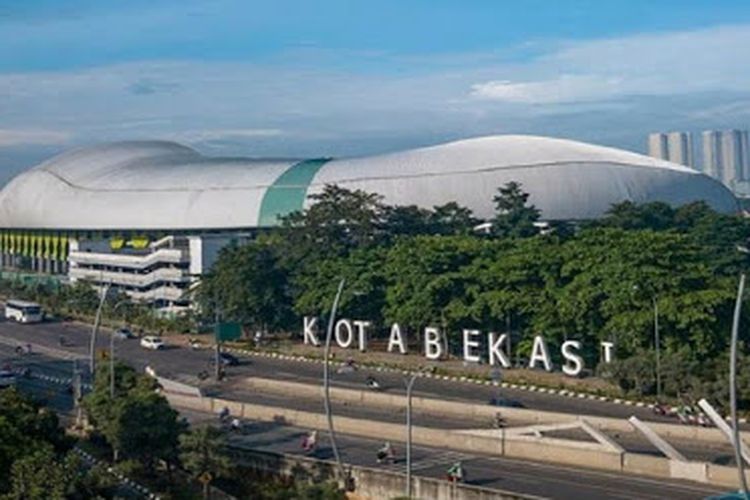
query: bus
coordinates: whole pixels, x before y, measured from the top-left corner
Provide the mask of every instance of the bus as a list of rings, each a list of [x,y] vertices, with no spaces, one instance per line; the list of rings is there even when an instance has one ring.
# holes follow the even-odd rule
[[[5,318],[20,323],[37,323],[43,321],[43,312],[41,306],[37,303],[19,300],[8,300],[5,305]]]

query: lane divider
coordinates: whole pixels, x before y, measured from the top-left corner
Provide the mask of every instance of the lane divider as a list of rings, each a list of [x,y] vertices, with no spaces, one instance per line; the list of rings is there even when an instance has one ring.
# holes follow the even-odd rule
[[[122,474],[110,464],[101,460],[100,460],[77,446],[72,449],[90,466],[97,465],[104,466],[105,470],[110,474],[117,478],[119,482],[134,491],[151,500],[161,500],[161,497],[150,491],[147,487],[136,482]]]

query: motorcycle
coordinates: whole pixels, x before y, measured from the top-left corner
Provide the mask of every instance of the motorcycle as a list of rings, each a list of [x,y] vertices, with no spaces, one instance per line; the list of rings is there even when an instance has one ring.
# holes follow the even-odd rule
[[[365,383],[368,389],[375,391],[378,391],[382,390],[382,387],[378,381],[372,377],[368,377]]]

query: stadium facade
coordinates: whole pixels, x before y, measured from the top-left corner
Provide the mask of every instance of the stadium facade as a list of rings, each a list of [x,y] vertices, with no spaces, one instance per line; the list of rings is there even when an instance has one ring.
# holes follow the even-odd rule
[[[305,207],[310,194],[320,192],[327,183],[381,194],[388,204],[430,207],[453,201],[470,208],[478,218],[489,219],[494,215],[493,197],[498,187],[510,181],[520,182],[546,220],[582,220],[600,217],[615,203],[627,200],[640,203],[660,200],[676,206],[702,199],[719,212],[736,212],[736,199],[726,187],[709,177],[684,166],[625,151],[566,140],[529,136],[490,136],[383,155],[345,159],[318,158],[301,160],[287,159],[209,158],[181,144],[156,141],[126,142],[101,145],[63,153],[15,177],[0,192],[0,248],[3,266],[68,276],[72,280],[87,280],[99,286],[110,282],[138,300],[152,302],[161,307],[181,307],[187,305],[187,290],[215,259],[220,248],[232,241],[250,239],[257,231],[277,225],[281,216]]]

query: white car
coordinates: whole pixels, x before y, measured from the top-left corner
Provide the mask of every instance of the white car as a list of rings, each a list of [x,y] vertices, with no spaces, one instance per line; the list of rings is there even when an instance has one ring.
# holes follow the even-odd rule
[[[164,349],[166,346],[160,337],[154,336],[144,336],[140,341],[140,345],[144,348],[153,350],[157,350]]]
[[[0,370],[0,389],[2,388],[11,387],[15,385],[16,381],[16,376],[14,372],[9,370]]]

